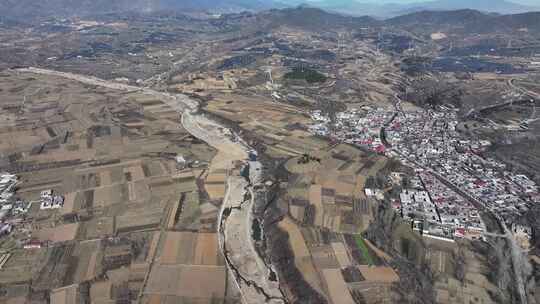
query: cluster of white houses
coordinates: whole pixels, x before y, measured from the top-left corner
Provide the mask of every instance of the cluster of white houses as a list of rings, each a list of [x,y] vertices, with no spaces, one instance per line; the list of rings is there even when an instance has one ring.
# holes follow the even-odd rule
[[[403,190],[400,201],[393,204],[405,218],[410,219],[414,228],[426,233],[450,239],[461,237],[475,238],[480,237],[485,228],[480,217],[478,207],[489,209],[503,219],[509,227],[518,227],[521,232],[525,231],[530,235],[530,228],[519,225],[519,218],[534,204],[540,202],[540,192],[536,183],[524,175],[510,171],[504,163],[486,156],[483,152],[490,147],[491,143],[485,140],[468,138],[457,130],[458,123],[457,110],[442,107],[439,111],[391,111],[380,108],[362,107],[364,108],[338,113],[333,121],[320,112],[312,112],[314,123],[309,127],[312,133],[363,147],[391,157],[395,157],[416,170],[419,187]]]

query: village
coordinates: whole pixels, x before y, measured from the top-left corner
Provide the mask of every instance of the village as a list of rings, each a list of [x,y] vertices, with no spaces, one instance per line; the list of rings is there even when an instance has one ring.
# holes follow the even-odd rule
[[[312,112],[311,116],[315,123],[308,127],[313,134],[328,137],[398,159],[404,164],[414,169],[415,176],[410,177],[399,198],[391,204],[405,219],[410,221],[413,228],[422,234],[437,238],[452,240],[458,238],[479,239],[488,231],[479,214],[484,210],[491,212],[497,217],[503,219],[503,225],[510,227],[512,233],[525,250],[529,246],[528,241],[532,236],[531,228],[519,223],[519,217],[525,213],[532,204],[540,202],[540,196],[537,184],[525,175],[512,172],[504,163],[483,154],[491,145],[490,141],[468,137],[457,130],[458,122],[457,110],[443,106],[436,110],[424,110],[404,111],[397,104],[395,110],[365,106],[358,109],[352,109],[336,114],[333,120],[319,111]]]

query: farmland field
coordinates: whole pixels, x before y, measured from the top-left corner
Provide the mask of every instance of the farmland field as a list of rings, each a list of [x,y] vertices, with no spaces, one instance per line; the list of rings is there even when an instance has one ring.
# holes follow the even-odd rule
[[[369,265],[373,265],[375,264],[368,248],[364,240],[361,236],[357,235],[353,238],[355,238],[356,244],[357,246],[360,250],[362,254],[362,259]]]

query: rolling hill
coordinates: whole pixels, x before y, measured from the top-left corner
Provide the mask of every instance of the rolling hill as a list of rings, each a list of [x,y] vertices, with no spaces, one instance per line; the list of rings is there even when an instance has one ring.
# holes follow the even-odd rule
[[[442,28],[459,28],[471,33],[491,33],[516,31],[522,29],[526,29],[529,31],[540,31],[540,12],[531,12],[519,14],[501,15],[483,13],[475,10],[465,9],[467,10],[445,11],[425,11],[417,12],[396,17],[386,20],[385,24],[398,27],[405,27],[409,28],[418,27],[431,28],[432,31]]]

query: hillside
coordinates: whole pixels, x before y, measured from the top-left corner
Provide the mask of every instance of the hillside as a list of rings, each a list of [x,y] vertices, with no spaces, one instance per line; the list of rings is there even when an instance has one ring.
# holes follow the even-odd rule
[[[341,27],[354,28],[380,25],[381,22],[371,17],[366,16],[360,17],[354,17],[339,15],[341,14],[330,13],[320,9],[300,6],[301,7],[278,10],[273,10],[261,13],[261,17],[267,17],[271,19],[273,24],[278,25],[285,25],[313,30],[338,28]]]
[[[385,20],[387,24],[395,26],[403,26],[423,24],[442,25],[463,25],[467,24],[489,22],[493,17],[475,10],[465,9],[466,10],[444,11],[423,11],[411,13]]]
[[[497,23],[505,25],[514,29],[526,28],[530,31],[540,31],[540,12],[530,12],[528,13],[509,15],[502,16],[495,18]]]
[[[540,27],[540,12],[534,12],[510,15],[503,15],[487,14],[475,10],[465,9],[467,10],[445,11],[425,11],[417,12],[396,17],[386,20],[385,23],[392,26],[411,28],[421,28],[432,31],[448,28],[458,29],[470,33],[482,33],[511,32],[520,30],[526,28],[530,31],[538,31]]]

